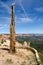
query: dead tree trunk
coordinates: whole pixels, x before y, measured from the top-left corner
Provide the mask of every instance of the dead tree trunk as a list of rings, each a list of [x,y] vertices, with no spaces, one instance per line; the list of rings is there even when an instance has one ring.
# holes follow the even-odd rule
[[[14,15],[14,6],[12,4],[12,18],[10,28],[10,53],[16,52],[15,51],[15,22],[14,18],[15,20]]]

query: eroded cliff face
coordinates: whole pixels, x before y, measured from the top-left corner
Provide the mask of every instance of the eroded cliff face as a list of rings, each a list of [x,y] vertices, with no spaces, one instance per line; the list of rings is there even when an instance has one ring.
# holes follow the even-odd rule
[[[15,26],[14,15],[14,5],[12,5],[12,16],[10,28],[10,52],[15,52]]]

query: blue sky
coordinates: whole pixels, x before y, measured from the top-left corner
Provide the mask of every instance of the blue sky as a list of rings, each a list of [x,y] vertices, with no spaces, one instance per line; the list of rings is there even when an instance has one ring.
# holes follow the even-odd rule
[[[0,0],[0,34],[5,33],[10,33],[10,29],[11,17],[11,5],[14,4],[15,4],[14,7],[15,21],[15,26],[16,24],[15,29],[16,29],[16,33],[21,33],[25,34],[23,33],[28,34],[30,33],[31,35],[32,33],[37,34],[35,33],[43,34],[43,0]]]

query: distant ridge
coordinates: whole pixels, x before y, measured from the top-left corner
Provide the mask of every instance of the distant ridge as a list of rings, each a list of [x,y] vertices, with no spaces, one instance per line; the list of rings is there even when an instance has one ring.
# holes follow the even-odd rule
[[[16,34],[16,36],[43,36],[43,34]],[[5,35],[10,36],[10,34],[3,34]],[[0,34],[0,38],[2,35],[2,34]]]

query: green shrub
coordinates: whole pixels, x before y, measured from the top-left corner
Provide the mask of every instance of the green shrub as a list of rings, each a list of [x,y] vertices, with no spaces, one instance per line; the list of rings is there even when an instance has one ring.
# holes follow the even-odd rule
[[[2,39],[1,42],[2,44],[7,41]]]
[[[2,45],[4,42],[3,38],[1,41]]]
[[[13,63],[11,58],[9,58],[5,60],[7,61],[5,62],[9,63]]]

